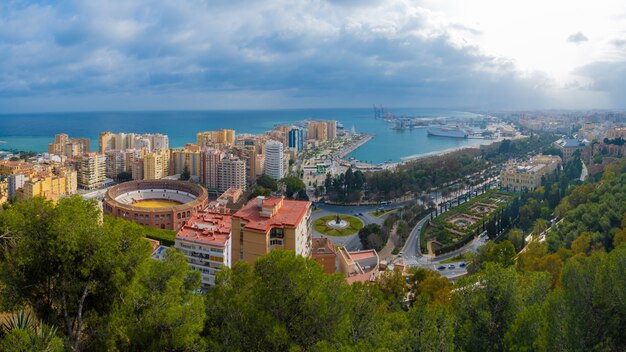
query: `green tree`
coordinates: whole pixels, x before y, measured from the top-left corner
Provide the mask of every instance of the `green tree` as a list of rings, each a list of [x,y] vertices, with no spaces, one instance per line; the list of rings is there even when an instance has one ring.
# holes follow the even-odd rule
[[[189,168],[185,164],[183,171],[180,175],[179,180],[187,181],[188,180],[192,177],[191,176]]]
[[[460,349],[464,351],[504,351],[504,336],[517,314],[521,300],[517,284],[518,278],[514,268],[504,268],[498,264],[490,264],[481,272],[460,281],[457,291],[453,298],[453,307],[457,320],[456,342]]]
[[[149,256],[148,243],[141,239],[142,228],[130,222],[106,218],[103,223],[96,220],[102,216],[95,200],[83,200],[79,195],[60,200],[56,208],[47,200],[36,198],[17,203],[0,214],[0,229],[11,239],[2,254],[2,265],[0,269],[6,297],[17,304],[26,303],[33,308],[37,316],[45,323],[56,326],[66,334],[74,350],[80,350],[82,343],[88,339],[82,333],[88,328],[92,318],[108,313],[113,302],[133,276],[136,265],[141,259]]]
[[[271,190],[261,186],[256,185],[252,193],[250,194],[249,199],[255,198],[259,196],[263,196],[267,197],[271,196]]]
[[[200,286],[200,272],[190,268],[185,257],[173,249],[168,249],[163,260],[158,261],[147,258],[140,264],[132,281],[124,290],[121,299],[115,306],[107,321],[112,335],[109,340],[118,350],[139,351],[194,351],[203,349],[203,341],[199,333],[203,330],[205,317],[204,298],[199,292]]]
[[[326,275],[320,265],[315,262],[297,255],[292,251],[275,250],[257,260],[252,271],[247,264],[239,262],[231,269],[220,273],[216,287],[207,294],[207,331],[210,345],[220,350],[268,350],[309,349],[322,342],[339,343],[343,342],[349,337],[350,291],[344,278],[340,275]]]
[[[439,352],[456,351],[455,340],[455,318],[453,313],[449,306],[439,305],[429,305],[423,296],[418,299],[408,312],[408,316],[410,320],[410,346],[412,351],[426,351]]]
[[[14,313],[6,319],[2,326],[2,334],[0,338],[0,350],[8,352],[35,351],[50,352],[63,351],[63,342],[56,334],[58,329],[50,327],[45,324],[37,323],[33,317],[22,308]]]
[[[525,241],[524,234],[521,230],[517,229],[512,229],[508,234],[508,238],[514,246],[516,252],[519,252],[524,247]]]
[[[256,181],[257,185],[270,190],[274,192],[278,190],[278,185],[276,180],[265,174],[259,176]]]
[[[497,244],[492,241],[487,242],[486,244],[479,248],[478,252],[474,260],[469,264],[468,271],[471,273],[478,273],[488,263],[496,263],[506,267],[512,266],[515,262],[515,256],[516,254],[514,246],[510,241],[506,240],[498,244]]]
[[[304,183],[299,177],[293,176],[289,176],[284,178],[279,181],[280,182],[284,183],[286,187],[286,196],[290,198],[294,198],[297,193],[301,191],[306,189],[306,185]]]

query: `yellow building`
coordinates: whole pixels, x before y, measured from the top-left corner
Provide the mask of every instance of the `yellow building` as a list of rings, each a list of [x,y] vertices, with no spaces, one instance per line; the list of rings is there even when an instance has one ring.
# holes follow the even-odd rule
[[[337,134],[337,121],[333,120],[328,120],[330,121],[326,121],[327,131],[327,139],[329,140],[333,140],[336,138]]]
[[[531,158],[529,162],[521,164],[511,165],[504,171],[500,175],[502,188],[514,192],[527,191],[531,191],[541,186],[542,176],[555,172],[562,162],[559,156],[554,156],[542,155]]]
[[[320,141],[324,141],[328,140],[328,127],[326,121],[310,121],[307,126],[308,134],[308,139],[316,140]]]
[[[74,157],[84,153],[88,153],[90,150],[90,140],[87,138],[71,138],[66,134],[57,134],[54,141],[48,145],[48,153],[58,155],[69,157]]]
[[[26,199],[34,197],[44,197],[56,201],[61,196],[73,194],[77,191],[77,172],[66,168],[62,168],[55,174],[49,171],[45,171],[37,175],[32,175],[23,185],[21,190],[17,192],[18,199]]]
[[[154,179],[160,179],[168,175],[169,165],[169,152],[165,150],[158,152],[150,153],[144,156],[143,161],[143,179],[149,180]]]
[[[215,146],[216,144],[227,145],[234,145],[235,141],[235,131],[230,129],[221,129],[223,130],[201,132],[197,133],[197,145],[201,148]]]
[[[26,174],[32,171],[32,165],[26,162],[18,161],[0,160],[0,176],[7,176],[15,174],[20,173]]]
[[[115,149],[115,145],[114,134],[108,131],[104,132],[102,132],[99,137],[99,153],[104,154],[106,151]]]
[[[182,174],[185,169],[189,170],[191,176],[200,176],[200,171],[201,157],[200,148],[196,145],[188,144],[182,149],[172,149],[170,155],[170,175]]]
[[[277,249],[293,250],[299,255],[306,257],[311,257],[312,241],[310,224],[311,208],[311,203],[307,201],[288,200],[281,198],[270,198],[258,197],[250,202],[232,216],[232,264],[240,260],[253,264],[257,258],[264,256],[272,250]]]

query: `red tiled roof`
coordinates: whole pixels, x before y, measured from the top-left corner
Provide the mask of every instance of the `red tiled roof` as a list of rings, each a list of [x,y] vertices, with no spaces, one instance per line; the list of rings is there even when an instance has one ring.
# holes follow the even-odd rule
[[[282,201],[282,206],[275,211],[274,215],[270,217],[262,216],[261,211],[257,205],[258,199],[253,199],[247,203],[244,207],[235,213],[233,217],[240,219],[248,223],[243,228],[255,231],[266,232],[273,227],[290,227],[295,228],[306,214],[310,207],[311,203],[307,201],[288,200],[281,198],[269,198],[263,200],[263,208],[279,206]]]
[[[336,251],[334,247],[333,242],[327,238],[324,237],[320,238],[312,238],[312,256],[319,255],[328,254],[332,255],[336,255]]]
[[[207,212],[198,212],[190,218],[178,232],[175,239],[219,246],[224,246],[231,234],[231,216],[219,213]]]
[[[351,259],[357,261],[355,260],[360,260],[372,257],[376,257],[377,255],[375,250],[371,249],[372,250],[365,250],[349,252],[348,253]]]

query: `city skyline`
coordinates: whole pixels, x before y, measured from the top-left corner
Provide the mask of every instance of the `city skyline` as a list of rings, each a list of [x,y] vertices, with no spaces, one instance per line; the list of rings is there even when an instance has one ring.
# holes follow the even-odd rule
[[[587,3],[567,2],[504,4],[487,1],[472,2],[471,6],[454,2],[371,1],[360,2],[340,1],[304,2],[295,5],[278,2],[262,2],[241,6],[240,2],[213,2],[209,4],[190,1],[146,3],[142,1],[93,3],[19,1],[0,5],[0,46],[8,53],[0,62],[0,110],[7,112],[213,109],[266,109],[306,107],[362,107],[380,103],[390,106],[441,107],[474,109],[587,108],[624,108],[622,86],[626,73],[626,57],[623,53],[626,7],[615,0]]]

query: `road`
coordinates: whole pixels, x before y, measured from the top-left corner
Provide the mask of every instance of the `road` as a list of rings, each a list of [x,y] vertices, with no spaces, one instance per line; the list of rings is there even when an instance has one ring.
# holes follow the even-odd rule
[[[366,225],[373,223],[382,224],[385,218],[374,216],[368,213],[375,211],[377,207],[376,205],[360,206],[348,206],[332,205],[321,203],[316,204],[317,209],[312,214],[312,222],[321,217],[332,215],[350,215],[359,218]],[[362,248],[358,233],[348,236],[329,236],[335,245],[345,246],[350,251],[358,250]],[[325,235],[319,233],[313,229],[313,237],[318,238]]]
[[[475,252],[488,240],[484,233],[462,248],[434,258],[421,254],[420,241],[420,233],[422,229],[427,223],[434,212],[430,212],[414,226],[409,235],[401,253],[398,257],[402,258],[406,264],[415,267],[420,267],[435,270],[439,270],[442,275],[451,278],[458,277],[468,273],[462,262],[456,262],[443,265],[440,262],[469,251]],[[497,185],[497,179],[491,179],[478,186],[473,190],[457,197],[451,197],[442,200],[438,205],[448,203],[463,203],[480,194],[474,190],[481,189],[484,184],[490,189]]]
[[[582,162],[581,160],[582,165],[582,169],[580,179],[580,181],[584,181],[583,182],[587,179],[588,175],[588,170],[586,165],[583,160]]]

